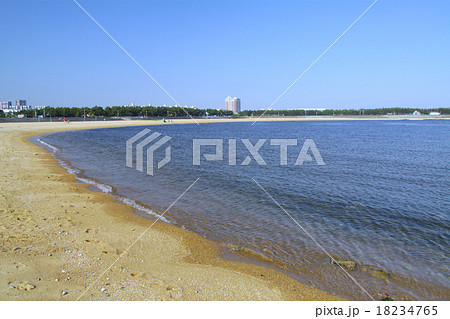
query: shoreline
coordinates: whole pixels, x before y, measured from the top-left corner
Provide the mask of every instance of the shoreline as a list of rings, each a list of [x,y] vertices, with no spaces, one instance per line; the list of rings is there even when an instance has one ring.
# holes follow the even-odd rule
[[[161,122],[144,120],[124,122],[73,122],[69,125],[57,122],[47,123],[1,123],[0,128],[3,138],[1,158],[3,167],[0,188],[3,199],[0,209],[2,245],[2,274],[0,282],[0,300],[74,300],[112,263],[124,252],[130,243],[148,227],[153,220],[135,214],[130,206],[118,203],[110,194],[90,190],[88,184],[78,183],[72,174],[68,173],[48,151],[28,140],[31,137],[57,131],[127,126],[156,125]],[[219,244],[169,223],[155,223],[153,227],[88,290],[81,300],[326,300],[344,300],[341,298],[304,285],[280,271],[244,262],[223,258]],[[192,123],[192,120],[180,120],[170,124]],[[217,120],[202,120],[201,122],[220,122]]]
[[[115,123],[114,126],[121,126],[136,125],[129,122],[155,123],[149,125],[158,125],[208,123],[240,122],[245,123],[251,122],[252,123],[264,122],[287,121],[333,121],[412,121],[421,120],[425,121],[446,120],[450,120],[450,115],[434,116],[412,116],[408,115],[396,116],[388,116],[384,115],[382,116],[295,116],[283,116],[247,117],[221,117],[199,118],[167,118],[174,122],[162,122],[162,118],[143,118],[139,119],[131,117],[125,117],[118,119],[109,119],[102,117],[88,118],[88,121],[81,118],[69,118],[70,123],[85,123],[86,125],[95,123],[99,125],[99,123]],[[0,118],[0,125],[5,124],[42,123],[64,123],[61,118],[56,118],[52,120],[48,118],[39,119],[35,118]]]

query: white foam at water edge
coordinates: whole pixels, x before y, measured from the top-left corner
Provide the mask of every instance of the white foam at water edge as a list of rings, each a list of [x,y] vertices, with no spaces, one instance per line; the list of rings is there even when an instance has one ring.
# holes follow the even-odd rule
[[[80,174],[80,171],[77,169],[72,167],[61,160],[58,160],[60,165],[69,173],[74,175],[78,178],[76,179],[80,179],[78,175]]]
[[[126,197],[118,196],[118,197],[123,203],[136,209],[149,215],[156,217],[165,222],[170,223],[170,221],[165,218],[161,215],[152,210],[145,207],[135,202],[135,201],[131,199]]]
[[[108,185],[102,184],[90,179],[84,178],[77,176],[77,179],[82,182],[93,186],[105,193],[106,193],[110,194],[112,191],[112,187]]]
[[[60,150],[56,147],[45,142],[40,139],[37,139],[37,141],[45,146],[50,149],[51,149],[53,154],[57,152],[58,151]]]
[[[152,210],[145,207],[137,203],[133,200],[129,198],[112,194],[112,187],[108,185],[100,183],[94,180],[78,176],[81,172],[77,169],[71,166],[65,162],[55,157],[58,161],[61,166],[69,173],[74,175],[78,180],[82,182],[93,186],[102,192],[109,194],[118,199],[125,204],[134,208],[144,213],[160,219],[165,222],[170,223],[170,221],[165,218],[161,215]],[[37,141],[52,150],[52,155],[55,156],[56,152],[60,152],[60,149],[41,140],[37,138]]]

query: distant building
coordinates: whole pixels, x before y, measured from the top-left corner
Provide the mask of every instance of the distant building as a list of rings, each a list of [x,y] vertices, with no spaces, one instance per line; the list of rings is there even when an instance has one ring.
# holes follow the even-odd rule
[[[228,110],[232,110],[232,106],[233,100],[229,95],[225,100],[225,108],[228,112]]]
[[[5,102],[1,102],[1,109],[4,110],[8,109],[12,109],[12,102],[10,101],[3,101]]]
[[[233,98],[229,96],[225,100],[225,108],[227,111],[231,111],[234,113],[240,113],[241,111],[241,103],[239,98],[235,97]]]
[[[27,101],[25,100],[16,100],[16,108],[23,107],[23,106],[27,106]]]
[[[16,100],[16,102],[15,111],[26,110],[30,109],[29,108],[27,105],[27,101],[25,100]]]
[[[23,110],[28,110],[31,108],[27,105],[27,101],[25,100],[16,100],[16,104],[14,106],[13,103],[10,101],[5,101],[1,102],[1,109],[5,111],[12,112],[17,112]]]
[[[442,114],[439,112],[433,111],[428,114],[431,116],[439,116]]]
[[[413,112],[413,116],[419,116],[422,114],[420,112],[416,110],[416,111]]]

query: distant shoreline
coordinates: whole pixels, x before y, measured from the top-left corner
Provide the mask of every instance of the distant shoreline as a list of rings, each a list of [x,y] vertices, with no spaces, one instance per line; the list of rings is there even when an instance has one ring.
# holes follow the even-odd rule
[[[210,123],[211,121],[230,122],[248,122],[279,121],[342,121],[375,120],[450,120],[450,115],[433,116],[427,115],[414,116],[410,115],[363,115],[359,116],[349,115],[341,115],[331,116],[319,115],[317,116],[264,116],[260,118],[256,116],[252,117],[193,117],[193,119],[186,117],[167,117],[164,119],[175,121],[172,123],[183,121],[200,121],[204,123]],[[122,125],[123,121],[140,121],[145,122],[150,121],[154,122],[163,120],[163,117],[88,117],[68,117],[65,119],[74,122],[115,122],[119,125]],[[40,123],[63,122],[63,117],[56,117],[52,118],[46,117],[44,118],[0,118],[0,123]]]

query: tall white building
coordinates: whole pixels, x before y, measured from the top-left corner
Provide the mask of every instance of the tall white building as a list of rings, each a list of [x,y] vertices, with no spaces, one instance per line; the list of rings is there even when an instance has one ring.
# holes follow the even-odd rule
[[[225,100],[225,109],[228,111],[233,111],[233,113],[240,113],[241,111],[241,103],[239,98],[235,97],[233,98],[229,96]]]

